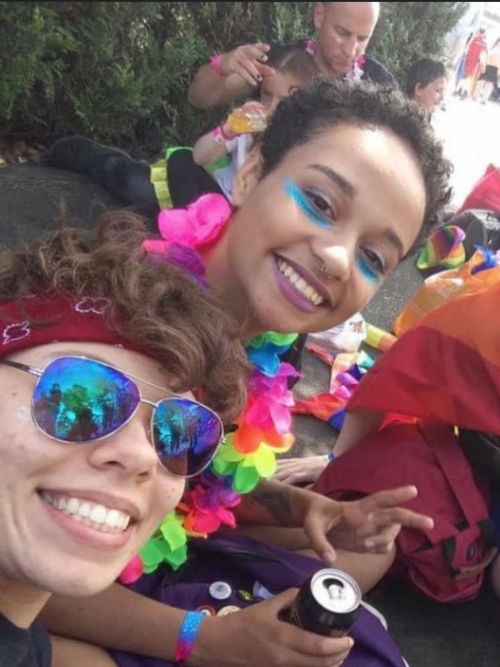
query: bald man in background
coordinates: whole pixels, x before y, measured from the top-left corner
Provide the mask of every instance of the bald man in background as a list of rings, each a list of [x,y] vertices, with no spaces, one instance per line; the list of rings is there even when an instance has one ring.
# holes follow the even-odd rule
[[[317,33],[317,39],[301,42],[302,47],[312,54],[320,72],[348,82],[367,80],[377,84],[397,87],[397,82],[391,73],[373,58],[364,55],[380,15],[380,2],[328,2],[315,4],[314,10],[314,23]],[[270,46],[263,43],[241,45],[229,52],[213,58],[210,64],[200,67],[189,89],[188,98],[193,107],[207,108],[230,103],[237,99],[253,95],[260,85],[264,76],[272,74],[273,70],[265,64]]]

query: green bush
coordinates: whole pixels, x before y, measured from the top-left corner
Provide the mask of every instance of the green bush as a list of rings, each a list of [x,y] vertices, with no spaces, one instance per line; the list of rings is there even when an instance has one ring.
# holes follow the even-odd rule
[[[411,64],[423,57],[442,57],[444,53],[444,45],[445,37],[457,24],[460,18],[464,15],[469,3],[463,2],[383,2],[382,7],[382,14],[369,48],[384,64],[388,64],[391,70],[403,84]]]
[[[270,3],[244,2],[0,2],[0,135],[42,140],[69,133],[78,133],[155,153],[167,144],[190,142],[222,115],[220,110],[209,113],[195,110],[187,104],[187,88],[197,67],[214,53],[248,41],[293,41],[312,34],[311,2]],[[384,3],[384,14],[373,43],[373,51],[400,75],[413,56],[439,54],[445,32],[454,25],[465,3],[440,2],[436,3]]]

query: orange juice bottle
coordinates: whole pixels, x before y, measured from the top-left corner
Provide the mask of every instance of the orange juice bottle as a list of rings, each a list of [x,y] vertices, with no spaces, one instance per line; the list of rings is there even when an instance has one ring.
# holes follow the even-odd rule
[[[265,110],[258,108],[237,108],[229,115],[227,122],[232,132],[236,134],[241,134],[261,132],[265,130],[267,122],[267,114]]]

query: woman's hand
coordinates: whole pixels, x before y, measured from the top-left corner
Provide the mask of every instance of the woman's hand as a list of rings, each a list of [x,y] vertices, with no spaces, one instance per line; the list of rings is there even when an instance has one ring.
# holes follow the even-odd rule
[[[429,517],[399,506],[413,499],[418,495],[417,487],[408,486],[390,490],[382,491],[353,502],[342,503],[342,518],[337,527],[333,529],[329,536],[335,546],[350,551],[376,553],[380,554],[389,553],[393,548],[396,539],[402,527],[419,530],[433,530],[433,520]]]
[[[279,613],[290,607],[297,593],[297,589],[290,589],[271,599],[224,617],[207,617],[203,622],[191,656],[187,663],[193,667],[255,667],[259,665],[267,667],[339,667],[346,658],[354,643],[350,637],[338,638],[327,638],[307,632],[279,619]]]
[[[301,458],[282,459],[278,461],[277,470],[274,476],[275,479],[286,484],[295,485],[302,485],[314,483],[328,464],[328,455],[323,455],[319,456],[313,456]]]
[[[326,563],[335,564],[335,547],[357,552],[388,553],[394,548],[394,542],[402,527],[420,530],[432,530],[433,522],[431,518],[399,506],[413,499],[419,494],[413,485],[390,490],[382,491],[353,502],[335,502],[317,494],[310,494],[316,497],[308,499],[303,495],[300,503],[307,503],[303,510],[303,526],[312,548]]]

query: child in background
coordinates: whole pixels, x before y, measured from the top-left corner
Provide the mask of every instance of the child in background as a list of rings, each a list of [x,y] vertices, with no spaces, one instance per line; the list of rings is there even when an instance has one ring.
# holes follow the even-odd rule
[[[314,60],[310,54],[298,47],[277,45],[272,47],[266,63],[275,73],[264,77],[260,90],[260,100],[248,102],[227,117],[220,126],[200,138],[194,146],[193,155],[194,162],[198,165],[208,167],[227,156],[227,160],[211,174],[225,196],[232,202],[232,185],[235,174],[242,165],[255,142],[255,134],[265,129],[265,121],[267,116],[272,113],[281,100],[287,97],[313,78],[317,72]],[[237,115],[246,117],[250,127],[240,129],[234,120]]]
[[[406,89],[407,96],[419,106],[432,114],[442,103],[444,99],[447,83],[447,78],[446,69],[443,63],[429,58],[424,58],[413,64],[408,73]]]
[[[55,167],[87,174],[96,183],[107,190],[132,211],[153,218],[163,209],[186,207],[205,194],[212,193],[223,194],[231,201],[231,186],[234,175],[244,161],[254,140],[248,133],[239,137],[224,126],[217,131],[205,136],[196,144],[196,162],[191,148],[171,147],[166,149],[164,157],[154,164],[136,160],[119,148],[105,145],[84,137],[70,137],[59,140],[50,149],[48,163]],[[271,74],[265,77],[261,86],[260,103],[256,101],[251,103],[267,114],[274,110],[279,101],[312,79],[317,70],[312,56],[297,47],[275,46],[270,52],[268,62],[273,69]],[[217,159],[226,156],[226,162],[219,166]]]

